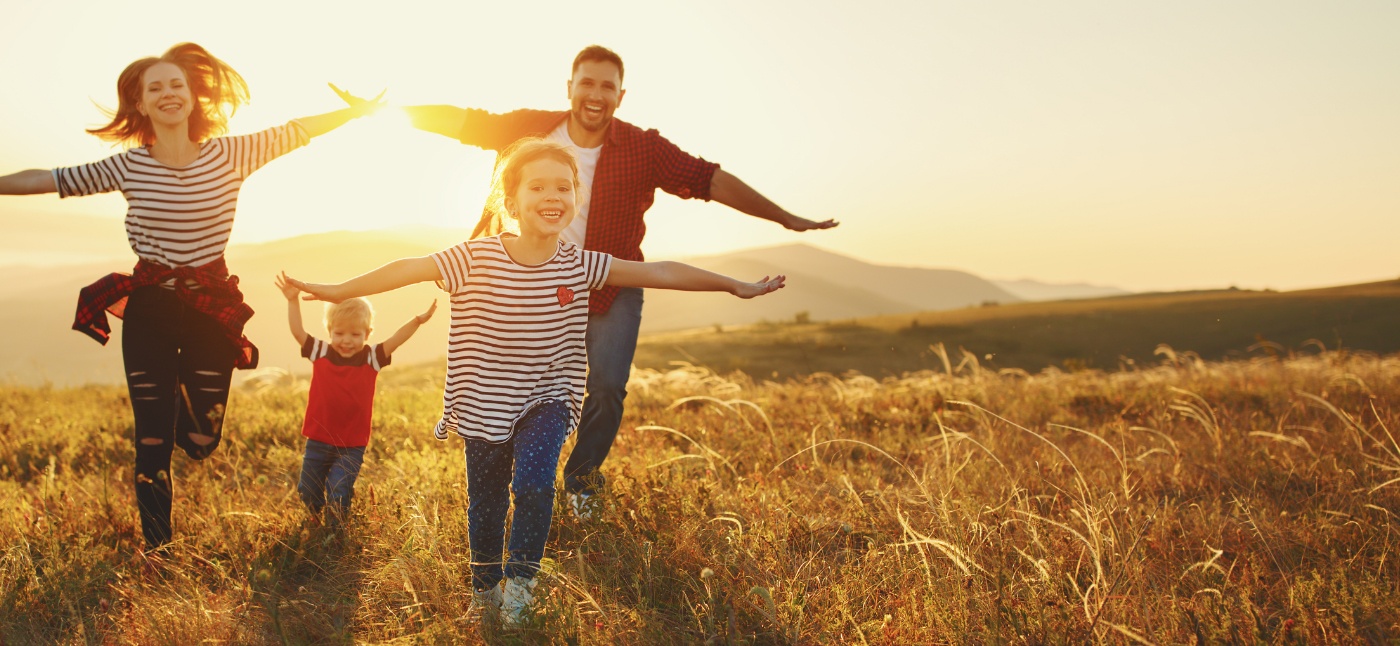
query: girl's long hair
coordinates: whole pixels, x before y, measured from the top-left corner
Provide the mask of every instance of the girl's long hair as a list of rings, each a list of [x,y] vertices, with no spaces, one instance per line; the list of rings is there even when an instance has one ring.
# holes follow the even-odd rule
[[[102,139],[130,147],[152,145],[155,141],[155,133],[149,118],[137,110],[142,98],[144,73],[155,64],[165,62],[178,66],[185,73],[187,85],[196,104],[189,117],[188,133],[191,141],[198,142],[224,134],[227,130],[227,122],[238,107],[249,100],[249,92],[245,80],[232,68],[199,45],[192,43],[181,43],[172,47],[159,57],[146,57],[129,64],[120,75],[117,82],[118,106],[116,110],[104,110],[112,119],[107,125],[86,131]]]

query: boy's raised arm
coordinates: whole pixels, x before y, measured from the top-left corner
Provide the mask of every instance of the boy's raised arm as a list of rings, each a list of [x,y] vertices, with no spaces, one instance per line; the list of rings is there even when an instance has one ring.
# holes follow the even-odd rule
[[[431,318],[436,308],[437,302],[435,299],[428,309],[422,314],[413,317],[403,325],[388,339],[382,343],[385,355],[392,355],[394,351],[410,338],[417,330]]]
[[[749,283],[682,263],[672,261],[652,262],[639,262],[614,259],[605,284],[621,287],[637,287],[658,288],[689,291],[722,291],[747,299],[769,293],[785,286],[785,276],[768,277]]]
[[[319,300],[337,303],[349,298],[373,295],[420,282],[442,280],[441,272],[431,256],[398,259],[365,274],[338,284],[325,284],[307,283],[288,276],[287,282],[305,293],[304,300]]]
[[[290,282],[292,280],[283,272],[275,278],[275,284],[282,291],[288,302],[288,320],[291,333],[296,340],[300,347],[304,346],[307,337],[302,318],[298,296],[300,290]]]

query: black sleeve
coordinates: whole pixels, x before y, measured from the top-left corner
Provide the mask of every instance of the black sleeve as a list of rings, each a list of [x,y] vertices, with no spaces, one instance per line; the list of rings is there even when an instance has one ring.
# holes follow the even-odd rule
[[[308,333],[301,348],[301,355],[302,357],[314,360],[312,353],[315,347],[317,339]]]

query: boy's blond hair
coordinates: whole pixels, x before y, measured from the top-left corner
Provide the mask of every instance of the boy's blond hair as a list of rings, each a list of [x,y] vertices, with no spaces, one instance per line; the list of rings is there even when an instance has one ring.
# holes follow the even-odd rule
[[[339,303],[327,304],[324,321],[328,331],[333,329],[338,325],[362,325],[367,330],[372,329],[374,310],[368,299],[357,297],[344,300]]]

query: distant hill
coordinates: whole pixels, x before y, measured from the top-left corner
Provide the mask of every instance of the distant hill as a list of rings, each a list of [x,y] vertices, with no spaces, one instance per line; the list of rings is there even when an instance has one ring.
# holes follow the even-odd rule
[[[0,266],[33,265],[49,266],[86,263],[107,260],[117,261],[132,256],[127,243],[122,219],[108,216],[57,215],[38,207],[13,206],[13,202],[7,201],[6,209],[0,213],[0,230],[5,232],[0,238]]]
[[[989,302],[1010,303],[1022,300],[990,282],[964,271],[884,266],[872,264],[804,244],[793,244],[710,256],[684,258],[685,262],[716,272],[747,280],[780,274],[788,277],[788,286],[775,294],[747,301],[724,294],[703,294],[658,290],[647,291],[643,322],[643,333],[756,322],[793,320],[801,312],[814,321],[958,308]]]
[[[789,275],[789,286],[777,294],[746,301],[724,294],[687,293],[649,290],[642,332],[795,320],[800,313],[815,321],[962,307],[985,302],[1011,303],[1019,299],[989,282],[961,271],[878,266],[802,244],[686,259],[704,268],[750,279],[781,273]],[[78,289],[107,272],[128,270],[135,259],[127,249],[120,257],[120,221],[98,218],[42,222],[10,213],[0,220],[22,228],[34,226],[19,242],[0,243],[0,261],[30,249],[53,248],[64,235],[85,241],[77,248],[92,255],[90,262],[40,267],[0,265],[0,334],[12,344],[11,351],[0,356],[0,378],[61,385],[122,380],[119,337],[106,349],[69,328]],[[285,301],[271,283],[274,275],[284,269],[297,277],[315,281],[341,280],[368,271],[396,258],[428,254],[465,239],[467,230],[422,228],[371,232],[328,232],[265,243],[231,245],[226,256],[256,314],[246,331],[261,350],[263,367],[302,371],[305,367],[287,330]],[[447,297],[431,285],[420,285],[372,298],[378,312],[374,339],[382,339],[436,298],[445,306]],[[396,361],[405,364],[442,360],[447,317],[440,314],[397,352]],[[302,304],[308,331],[320,333],[321,304]]]
[[[1018,280],[993,280],[992,283],[1021,299],[1027,301],[1043,301],[1066,300],[1128,295],[1133,292],[1110,286],[1103,286],[1084,283],[1060,284],[1046,283],[1029,279]]]
[[[1395,334],[1395,322],[1400,320],[1400,280],[1289,292],[1226,290],[1134,295],[1096,299],[1016,304],[865,318],[800,325],[790,323],[758,325],[715,331],[702,329],[643,337],[635,360],[639,367],[664,368],[674,361],[690,361],[724,372],[738,369],[762,377],[854,370],[871,376],[888,376],[925,369],[943,370],[942,360],[931,348],[942,343],[954,365],[965,359],[964,350],[984,368],[1038,371],[1048,366],[1071,369],[1153,365],[1162,359],[1153,353],[1163,343],[1185,356],[1189,352],[1208,360],[1319,351],[1318,345],[1383,354],[1400,352],[1400,335]]]

